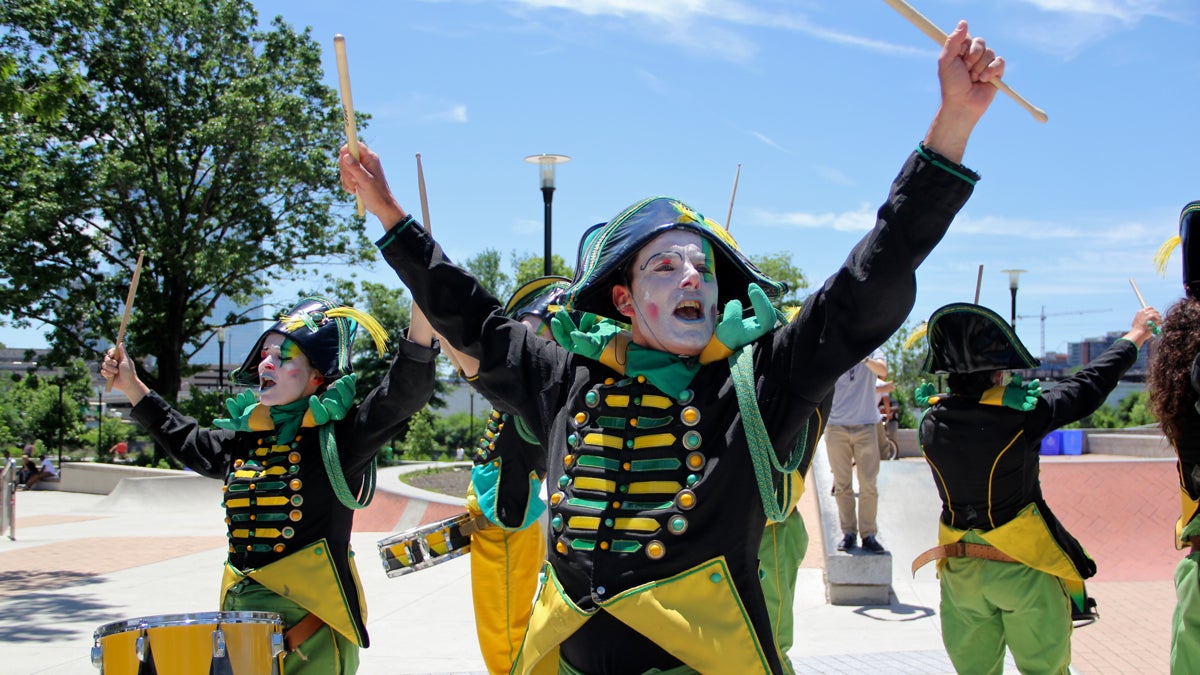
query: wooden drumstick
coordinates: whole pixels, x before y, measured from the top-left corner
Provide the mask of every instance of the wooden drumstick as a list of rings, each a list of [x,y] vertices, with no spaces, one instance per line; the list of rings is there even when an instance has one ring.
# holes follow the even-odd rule
[[[907,19],[916,27],[940,45],[944,45],[947,38],[947,34],[903,0],[883,0],[890,6]],[[1014,100],[1031,114],[1038,122],[1048,122],[1048,117],[1046,113],[1029,102],[1013,90],[1000,79],[992,79],[991,83]]]
[[[120,324],[115,344],[119,349],[123,343],[130,317],[133,303],[140,277],[145,252],[143,249],[139,254],[126,299],[123,316]],[[106,393],[111,392],[113,385],[113,380],[109,378],[106,388]]]
[[[731,227],[731,222],[732,212],[740,175],[741,163],[738,163],[729,207],[727,214],[727,218],[724,225],[727,232]]]
[[[978,267],[977,281],[974,299],[974,304],[978,304],[981,290],[981,286],[983,274],[984,265],[980,264]]]
[[[1129,278],[1129,282],[1143,309],[1149,308],[1139,288],[1133,278]],[[1154,321],[1149,321],[1148,326],[1154,335],[1160,335],[1161,330]]]
[[[359,157],[355,119],[344,36],[337,33],[334,37],[334,46],[339,78],[340,91],[345,129],[350,154],[358,161]],[[356,192],[356,204],[357,212],[360,217],[365,217],[365,207],[360,197]]]
[[[417,167],[418,185],[424,228],[428,234],[432,234],[426,188],[420,152],[415,154]],[[456,371],[463,371],[460,353],[448,345],[441,335],[429,328],[442,345],[442,350],[449,360]],[[423,322],[428,325],[428,319],[415,301],[412,305],[412,323]]]

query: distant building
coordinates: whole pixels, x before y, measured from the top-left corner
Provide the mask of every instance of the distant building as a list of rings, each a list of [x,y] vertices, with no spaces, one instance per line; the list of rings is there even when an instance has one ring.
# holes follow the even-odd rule
[[[274,317],[269,317],[261,297],[254,298],[248,306],[235,305],[228,297],[223,297],[217,302],[209,321],[214,327],[223,323],[230,314],[240,314],[246,312],[248,307],[260,307],[252,312],[253,320],[248,323],[225,328],[223,355],[215,329],[209,342],[194,354],[190,361],[193,365],[209,365],[216,366],[223,360],[226,374],[233,368],[240,366],[246,355],[266,328],[273,322]]]
[[[1054,381],[1062,379],[1086,365],[1101,354],[1118,339],[1124,335],[1124,331],[1108,332],[1104,337],[1091,337],[1078,342],[1068,343],[1068,349],[1066,354],[1050,352],[1041,357],[1042,364],[1039,368],[1020,371],[1023,377],[1039,379],[1045,383],[1047,388],[1052,388]],[[1137,359],[1105,402],[1109,406],[1115,406],[1128,395],[1144,391],[1149,362],[1152,357],[1157,341],[1151,340],[1145,343],[1140,351]]]

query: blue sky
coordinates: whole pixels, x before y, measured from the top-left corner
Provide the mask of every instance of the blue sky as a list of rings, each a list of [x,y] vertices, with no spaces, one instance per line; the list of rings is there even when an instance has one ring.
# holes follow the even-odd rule
[[[355,109],[373,115],[363,139],[381,153],[393,189],[406,208],[419,214],[414,154],[421,152],[435,234],[454,259],[465,259],[485,248],[541,255],[543,209],[536,168],[522,161],[530,153],[561,153],[573,159],[559,168],[553,206],[554,252],[573,261],[580,232],[643,197],[660,193],[678,197],[719,222],[726,219],[735,172],[742,167],[730,230],[749,255],[787,251],[814,285],[832,273],[869,226],[903,160],[922,137],[937,106],[936,45],[881,0],[408,0],[262,0],[256,4],[263,22],[278,14],[297,27],[309,26],[325,48],[325,81],[337,87],[333,35],[346,35]],[[977,129],[963,161],[984,178],[940,245],[919,269],[915,322],[945,303],[972,300],[979,264],[984,266],[981,303],[1008,317],[1011,299],[1005,269],[1023,268],[1017,300],[1018,333],[1031,350],[1040,353],[1043,310],[1046,350],[1064,351],[1068,342],[1127,328],[1138,303],[1128,281],[1134,277],[1148,302],[1163,310],[1181,294],[1179,252],[1162,277],[1153,269],[1152,256],[1164,239],[1176,233],[1179,210],[1200,194],[1197,178],[1200,61],[1195,50],[1200,7],[1187,0],[919,0],[914,6],[946,31],[962,17],[1008,61],[1007,83],[1050,116],[1045,125],[1001,95]],[[24,348],[44,345],[38,332],[0,329],[0,342]],[[360,276],[389,282],[396,278],[383,265]],[[374,238],[382,229],[369,218],[365,230]]]

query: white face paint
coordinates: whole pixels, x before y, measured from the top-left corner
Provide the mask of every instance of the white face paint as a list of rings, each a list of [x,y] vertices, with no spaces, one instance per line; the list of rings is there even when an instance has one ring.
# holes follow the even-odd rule
[[[262,359],[257,367],[260,381],[259,395],[260,403],[266,407],[284,405],[305,398],[315,393],[322,380],[311,365],[309,360],[296,344],[278,333],[270,333],[264,341],[262,348]]]
[[[718,284],[715,275],[715,263],[711,244],[696,232],[673,228],[656,237],[640,249],[631,268],[629,286],[620,285],[614,286],[613,299],[621,313],[632,318],[633,341],[640,345],[682,356],[696,356],[708,344],[714,332],[717,315]]]

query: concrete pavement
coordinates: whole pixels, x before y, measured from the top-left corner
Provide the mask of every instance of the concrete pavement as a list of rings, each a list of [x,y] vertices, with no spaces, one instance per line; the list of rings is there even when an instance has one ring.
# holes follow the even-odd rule
[[[174,487],[169,504],[149,486],[119,490],[107,496],[62,492],[18,492],[16,541],[0,539],[0,669],[4,673],[89,673],[93,630],[104,624],[144,616],[214,611],[225,550],[219,484],[199,478],[185,489]],[[1100,603],[1101,621],[1075,632],[1073,644],[1077,673],[1167,673],[1170,614],[1174,599],[1171,571],[1179,557],[1170,545],[1174,488],[1173,463],[1160,460],[1114,461],[1087,455],[1044,462],[1043,483],[1052,508],[1098,560],[1101,572],[1088,587]],[[813,540],[800,572],[795,605],[795,645],[790,653],[798,673],[949,673],[953,671],[942,647],[937,612],[940,590],[931,565],[911,578],[908,561],[934,543],[939,504],[926,463],[915,458],[883,463],[880,474],[880,535],[894,557],[891,603],[866,607],[827,605],[823,577],[824,545],[817,522],[824,507],[826,518],[837,518],[818,495],[828,496],[830,481],[821,448],[801,508]],[[468,556],[402,577],[385,577],[375,543],[390,534],[447,517],[462,509],[455,499],[403,488],[393,468],[380,471],[378,496],[371,506],[358,514],[353,541],[368,600],[372,647],[362,653],[363,675],[411,673],[483,673],[472,621]],[[1098,503],[1079,495],[1098,494]]]

